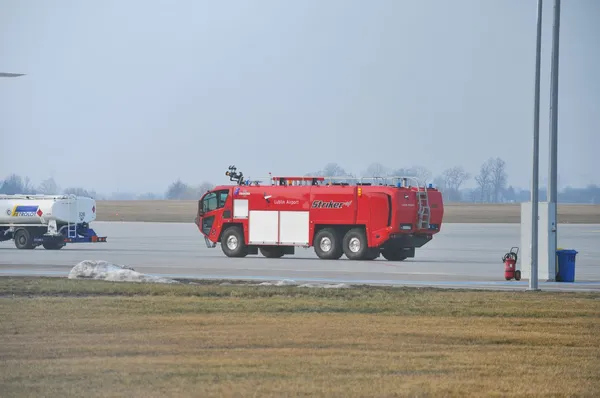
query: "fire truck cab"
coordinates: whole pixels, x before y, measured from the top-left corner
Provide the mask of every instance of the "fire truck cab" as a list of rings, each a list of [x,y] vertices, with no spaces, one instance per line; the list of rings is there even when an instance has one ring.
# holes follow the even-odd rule
[[[243,257],[260,252],[266,258],[277,258],[295,253],[295,247],[313,247],[317,256],[322,259],[338,259],[343,255],[352,260],[373,260],[381,256],[390,261],[401,261],[415,256],[415,249],[427,244],[441,229],[444,210],[441,192],[431,186],[420,186],[415,177],[358,178],[298,177],[270,177],[265,185],[257,181],[244,180],[243,174],[237,172],[234,165],[225,174],[237,184],[218,186],[207,192],[200,198],[195,222],[203,236],[208,247],[214,248],[219,242],[225,255],[232,257]],[[417,181],[414,186],[408,182]]]

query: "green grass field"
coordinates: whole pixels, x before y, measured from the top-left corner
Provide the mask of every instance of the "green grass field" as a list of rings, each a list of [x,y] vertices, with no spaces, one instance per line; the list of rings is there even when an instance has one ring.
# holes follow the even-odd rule
[[[372,287],[344,289],[318,289],[290,287],[220,286],[218,281],[176,285],[117,283],[46,278],[0,278],[0,389],[2,397],[23,396],[67,397],[261,396],[272,397],[315,396],[331,397],[382,396],[600,396],[600,293],[504,292]]]

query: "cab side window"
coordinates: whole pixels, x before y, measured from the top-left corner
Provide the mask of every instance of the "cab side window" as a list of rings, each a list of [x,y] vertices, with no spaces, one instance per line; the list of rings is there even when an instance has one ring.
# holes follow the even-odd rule
[[[227,200],[229,191],[227,190],[223,191],[220,191],[218,195],[219,197],[218,204],[218,208],[222,208],[225,206],[226,200]]]

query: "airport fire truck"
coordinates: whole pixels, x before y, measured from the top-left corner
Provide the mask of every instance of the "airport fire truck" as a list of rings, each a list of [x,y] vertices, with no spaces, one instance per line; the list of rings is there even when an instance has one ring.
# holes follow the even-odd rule
[[[207,192],[200,198],[195,222],[209,247],[214,248],[219,242],[225,255],[229,257],[243,257],[260,252],[266,258],[276,258],[294,254],[296,247],[314,247],[317,256],[322,259],[338,259],[343,255],[352,260],[373,260],[381,256],[390,261],[401,261],[415,256],[415,250],[431,241],[434,235],[440,232],[444,210],[441,192],[431,186],[421,185],[415,177],[356,178],[302,177],[269,177],[266,182],[244,180],[243,173],[237,171],[236,166],[230,166],[226,174],[236,184],[218,186]]]

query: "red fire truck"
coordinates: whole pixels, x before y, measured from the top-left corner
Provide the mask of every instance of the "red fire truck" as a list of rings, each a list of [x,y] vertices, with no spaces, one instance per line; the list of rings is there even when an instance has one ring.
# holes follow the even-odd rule
[[[431,186],[421,186],[415,177],[357,178],[350,182],[348,178],[339,179],[324,177],[270,177],[268,182],[264,185],[257,181],[244,180],[243,173],[237,172],[235,166],[230,166],[226,174],[235,185],[218,186],[207,192],[200,198],[195,222],[204,237],[208,247],[214,247],[220,242],[224,254],[230,257],[242,257],[260,252],[266,258],[277,258],[295,253],[295,247],[313,247],[318,257],[322,259],[338,259],[343,255],[352,260],[373,260],[381,256],[390,261],[402,261],[415,255],[415,249],[428,243],[441,228],[444,210],[441,192]],[[417,181],[411,186],[410,181]]]

